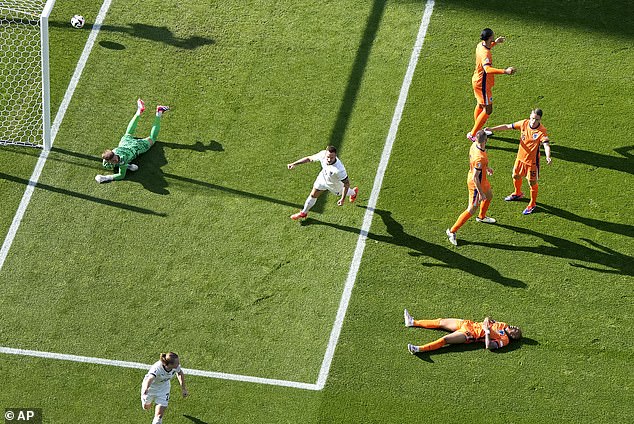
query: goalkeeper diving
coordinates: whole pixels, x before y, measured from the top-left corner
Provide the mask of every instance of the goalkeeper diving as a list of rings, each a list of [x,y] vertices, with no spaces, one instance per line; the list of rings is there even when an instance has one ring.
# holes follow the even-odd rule
[[[141,99],[137,99],[137,111],[132,119],[129,123],[125,134],[121,139],[118,146],[112,150],[108,149],[102,153],[103,167],[108,170],[119,171],[111,175],[96,175],[95,180],[99,183],[122,180],[125,177],[127,170],[134,171],[138,170],[138,165],[131,163],[135,158],[148,151],[156,142],[160,129],[160,124],[163,113],[169,110],[168,106],[159,105],[156,109],[156,116],[149,137],[145,138],[139,138],[133,137],[141,114],[145,111],[145,104]]]

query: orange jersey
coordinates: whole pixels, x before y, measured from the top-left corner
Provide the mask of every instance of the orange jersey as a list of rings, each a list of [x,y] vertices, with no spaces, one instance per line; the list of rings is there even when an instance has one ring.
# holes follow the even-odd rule
[[[467,339],[467,343],[485,341],[485,333],[483,327],[483,323],[468,320],[464,320],[461,326],[458,330],[466,335]],[[509,338],[505,331],[509,324],[502,322],[495,322],[490,327],[490,333],[489,337],[491,341],[495,341],[499,347],[505,346],[509,344]]]
[[[545,127],[541,124],[535,129],[530,128],[529,119],[525,119],[512,124],[513,129],[517,129],[521,131],[520,143],[516,161],[522,162],[528,165],[535,165],[539,166],[540,145],[544,142],[548,142],[548,136]]]
[[[492,66],[492,60],[491,49],[486,47],[482,41],[476,48],[476,60],[474,73],[472,79],[472,84],[475,91],[477,89],[483,91],[490,90],[494,83],[494,75],[486,72],[486,66]]]
[[[486,171],[488,167],[488,158],[486,150],[482,150],[478,147],[477,143],[473,142],[470,148],[469,157],[470,169],[467,178],[467,185],[471,188],[475,188],[475,184],[473,181],[473,177],[477,170],[479,170],[479,176],[480,182],[483,187],[489,185]]]

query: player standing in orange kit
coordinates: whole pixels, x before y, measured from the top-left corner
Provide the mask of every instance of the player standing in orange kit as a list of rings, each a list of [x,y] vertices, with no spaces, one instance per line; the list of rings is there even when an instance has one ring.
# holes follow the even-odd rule
[[[492,350],[508,345],[511,339],[518,340],[522,337],[521,329],[515,326],[510,326],[503,322],[497,322],[489,317],[486,317],[481,323],[468,320],[449,318],[440,318],[432,320],[415,320],[405,308],[404,313],[404,322],[406,327],[418,327],[434,329],[440,329],[451,332],[451,333],[430,343],[420,346],[408,344],[408,349],[411,354],[436,350],[448,344],[457,344],[479,342],[484,341],[486,349]]]
[[[493,224],[497,221],[493,218],[486,216],[492,197],[492,190],[486,175],[493,175],[493,169],[488,166],[488,158],[485,147],[486,147],[487,137],[484,131],[480,130],[476,135],[476,141],[470,146],[469,159],[470,166],[467,180],[467,184],[469,192],[469,201],[467,209],[461,214],[455,223],[451,228],[446,230],[447,237],[452,244],[457,246],[456,233],[461,226],[476,212],[478,205],[480,205],[480,212],[475,221],[480,222]]]
[[[513,169],[513,175],[514,192],[505,198],[505,201],[515,201],[521,199],[524,195],[521,190],[523,178],[526,177],[529,181],[531,197],[529,204],[523,211],[524,216],[530,214],[535,210],[538,191],[538,184],[540,165],[540,145],[543,145],[548,165],[552,163],[549,140],[546,129],[541,122],[543,113],[541,109],[535,109],[531,111],[529,118],[510,124],[498,125],[484,130],[492,131],[509,130],[513,129],[521,131],[520,142],[516,159]]]
[[[471,131],[467,134],[467,138],[472,141],[475,141],[475,135],[484,125],[492,112],[492,88],[494,84],[494,74],[505,74],[510,75],[516,72],[514,67],[508,67],[504,69],[497,69],[492,66],[492,58],[491,51],[492,47],[505,41],[505,37],[499,37],[495,39],[493,31],[489,28],[485,28],[481,33],[481,40],[476,49],[476,63],[474,73],[472,79],[472,84],[477,104],[474,111],[474,125]]]

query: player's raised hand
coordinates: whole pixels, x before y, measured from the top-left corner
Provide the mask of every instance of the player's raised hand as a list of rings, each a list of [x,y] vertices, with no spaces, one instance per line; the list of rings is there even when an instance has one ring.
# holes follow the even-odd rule
[[[509,67],[504,70],[504,72],[505,74],[510,75],[514,74],[516,72],[516,68],[512,67]]]
[[[293,169],[295,166],[295,164],[291,163],[292,164],[288,164],[287,167],[289,170]]]
[[[492,168],[489,167],[488,166],[486,171],[488,176],[489,174],[489,176],[493,175],[494,171]]]
[[[500,36],[495,39],[495,43],[497,44],[502,43],[506,41],[506,38],[504,36]]]

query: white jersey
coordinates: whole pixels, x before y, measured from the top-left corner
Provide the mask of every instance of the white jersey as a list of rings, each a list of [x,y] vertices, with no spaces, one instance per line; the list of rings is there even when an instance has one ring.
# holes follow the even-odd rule
[[[323,150],[309,157],[310,161],[318,161],[321,163],[322,169],[317,179],[329,186],[339,186],[344,179],[348,178],[347,173],[343,164],[338,157],[333,164],[328,164],[326,156],[327,150]]]
[[[168,372],[160,361],[158,361],[153,364],[143,379],[147,379],[153,377],[154,379],[150,388],[151,389],[156,389],[165,387],[169,388],[170,384],[170,380],[177,374],[181,372],[180,366]]]

